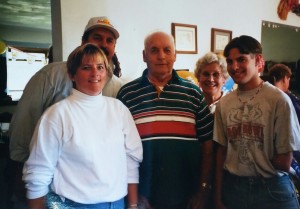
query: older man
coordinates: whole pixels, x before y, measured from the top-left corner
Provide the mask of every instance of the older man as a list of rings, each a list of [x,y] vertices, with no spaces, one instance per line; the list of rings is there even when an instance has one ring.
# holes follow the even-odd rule
[[[141,77],[123,86],[119,92],[117,98],[121,100],[130,110],[133,116],[143,143],[144,155],[143,161],[140,168],[140,176],[139,193],[149,204],[149,208],[162,209],[185,209],[189,203],[193,206],[201,207],[204,203],[204,198],[209,191],[210,187],[209,183],[210,179],[209,177],[211,166],[211,151],[212,141],[213,119],[207,106],[203,96],[197,86],[179,77],[173,67],[176,57],[174,42],[173,37],[163,32],[155,32],[146,37],[144,44],[143,59],[147,64],[147,68]]]

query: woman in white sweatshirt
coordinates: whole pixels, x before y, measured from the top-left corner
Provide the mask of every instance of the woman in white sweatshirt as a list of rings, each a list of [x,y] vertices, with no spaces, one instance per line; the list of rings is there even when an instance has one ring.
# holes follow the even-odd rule
[[[142,144],[133,119],[129,111],[120,101],[113,98],[102,96],[102,90],[106,82],[106,78],[110,72],[107,60],[103,52],[96,46],[91,43],[78,47],[69,55],[67,65],[69,75],[73,82],[73,90],[70,96],[48,108],[39,120],[32,139],[30,156],[23,169],[23,179],[26,183],[27,195],[31,209],[54,208],[58,209],[65,208],[117,208],[124,209],[124,198],[128,192],[128,208],[137,208],[137,199],[138,170],[139,164],[142,160]]]

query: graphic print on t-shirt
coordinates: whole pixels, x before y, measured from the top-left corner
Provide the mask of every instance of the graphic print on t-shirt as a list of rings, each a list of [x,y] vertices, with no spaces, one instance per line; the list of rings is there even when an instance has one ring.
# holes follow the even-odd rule
[[[245,104],[238,108],[231,109],[229,113],[229,123],[227,127],[227,134],[229,142],[233,149],[233,151],[238,152],[239,163],[251,166],[253,159],[253,151],[258,149],[259,150],[263,150],[263,137],[264,135],[263,130],[263,126],[260,122],[260,118],[262,117],[262,111],[258,104]]]

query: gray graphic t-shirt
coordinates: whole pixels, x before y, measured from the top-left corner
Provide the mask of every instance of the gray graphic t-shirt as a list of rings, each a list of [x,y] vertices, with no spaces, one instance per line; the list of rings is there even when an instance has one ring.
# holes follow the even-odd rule
[[[294,108],[289,98],[281,91],[267,82],[265,82],[262,86],[252,90],[243,92],[235,90],[223,97],[217,105],[216,111],[214,131],[214,140],[222,145],[227,147],[227,153],[224,168],[235,175],[244,176],[257,176],[270,177],[279,174],[271,164],[271,160],[276,153],[280,154],[296,150],[300,148],[299,135],[300,137],[300,129]]]

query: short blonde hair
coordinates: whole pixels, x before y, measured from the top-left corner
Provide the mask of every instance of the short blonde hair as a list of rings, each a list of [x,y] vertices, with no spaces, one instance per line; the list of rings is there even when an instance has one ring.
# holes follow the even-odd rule
[[[68,58],[67,63],[67,67],[68,73],[72,78],[76,73],[78,68],[81,64],[84,57],[87,56],[93,57],[94,56],[99,56],[103,59],[106,70],[109,77],[112,77],[112,72],[108,63],[108,61],[104,52],[97,46],[91,43],[89,43],[79,46],[72,51]]]
[[[194,74],[197,79],[198,79],[201,73],[201,72],[205,66],[211,64],[211,63],[215,63],[219,65],[221,69],[221,73],[222,75],[225,79],[226,81],[229,77],[229,75],[227,71],[227,64],[225,59],[222,55],[218,55],[214,53],[210,52],[198,59],[197,63],[196,61],[196,66],[194,70]]]

